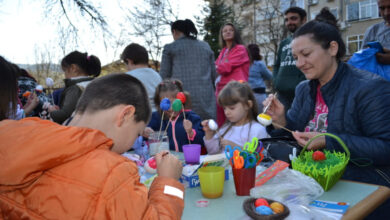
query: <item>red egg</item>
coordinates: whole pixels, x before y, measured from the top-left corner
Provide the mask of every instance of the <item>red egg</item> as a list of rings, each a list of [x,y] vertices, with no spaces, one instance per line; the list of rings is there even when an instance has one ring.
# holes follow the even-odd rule
[[[255,207],[261,206],[265,206],[269,207],[269,206],[268,202],[264,199],[262,198],[260,198],[256,200],[255,203]]]
[[[315,151],[312,155],[312,159],[315,161],[321,161],[326,160],[326,158],[325,154],[321,151]]]
[[[176,96],[176,99],[178,99],[184,104],[186,101],[186,97],[184,93],[182,92],[178,92]]]

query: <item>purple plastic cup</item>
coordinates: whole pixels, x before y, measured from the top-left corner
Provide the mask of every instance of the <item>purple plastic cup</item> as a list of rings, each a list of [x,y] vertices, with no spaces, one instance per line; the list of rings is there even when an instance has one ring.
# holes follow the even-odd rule
[[[199,164],[200,157],[201,145],[197,144],[187,144],[189,145],[184,145],[182,146],[185,160],[186,164]]]

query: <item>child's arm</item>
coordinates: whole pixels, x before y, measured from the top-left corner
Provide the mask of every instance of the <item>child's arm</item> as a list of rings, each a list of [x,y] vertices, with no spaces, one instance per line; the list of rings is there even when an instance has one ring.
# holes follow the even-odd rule
[[[191,142],[197,144],[204,145],[203,138],[205,134],[202,128],[201,120],[199,116],[193,113],[194,114],[188,114],[188,120],[183,120],[183,126],[186,131],[188,137]]]
[[[98,200],[96,210],[90,211],[95,212],[94,219],[100,219],[104,218],[111,219],[180,219],[184,208],[184,186],[176,179],[181,171],[181,163],[174,156],[169,154],[165,156],[160,155],[162,152],[156,155],[156,159],[159,176],[154,179],[149,191],[146,186],[139,182],[138,170],[136,166],[133,162],[125,162],[120,164],[115,167],[105,181],[105,185],[101,194],[97,198]]]
[[[203,139],[204,141],[205,146],[207,150],[208,154],[216,154],[221,152],[219,136],[217,135],[215,131],[211,130],[208,126],[208,120],[203,120],[205,121],[202,121],[203,130],[205,131],[205,135]]]

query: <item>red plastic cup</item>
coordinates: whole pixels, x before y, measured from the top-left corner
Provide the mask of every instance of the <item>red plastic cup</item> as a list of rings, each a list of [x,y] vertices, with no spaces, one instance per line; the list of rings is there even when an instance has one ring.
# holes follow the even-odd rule
[[[200,157],[201,145],[197,144],[187,144],[189,145],[184,145],[182,146],[185,160],[186,164],[199,164]]]
[[[252,167],[254,168],[231,169],[233,170],[233,174],[236,192],[236,195],[241,196],[248,196],[250,193],[250,189],[254,187],[255,185],[255,181],[256,167]]]

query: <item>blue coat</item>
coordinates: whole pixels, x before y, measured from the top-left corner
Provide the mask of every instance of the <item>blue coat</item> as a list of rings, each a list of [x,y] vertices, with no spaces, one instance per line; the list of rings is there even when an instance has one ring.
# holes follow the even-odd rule
[[[320,89],[325,102],[329,108],[328,117],[328,127],[327,132],[334,134],[341,138],[350,150],[352,160],[365,158],[371,161],[373,165],[365,167],[359,167],[350,162],[344,174],[343,179],[347,179],[364,182],[390,186],[390,184],[374,169],[378,169],[390,176],[390,83],[374,74],[364,71],[356,69],[349,65],[344,63],[339,63],[338,68],[333,78]],[[307,80],[300,83],[296,89],[296,95],[291,108],[287,113],[286,117],[287,121],[287,128],[294,130],[303,131],[308,122],[313,118],[315,106],[316,89],[318,85],[318,80]],[[329,137],[326,137],[326,148],[331,150],[344,151],[337,141]]]
[[[204,134],[203,128],[201,124],[201,118],[197,114],[192,111],[186,111],[185,114],[187,120],[191,121],[193,125],[193,129],[196,131],[196,135],[193,141],[191,141],[191,144],[199,144],[202,146],[204,146],[203,138]],[[176,121],[174,129],[175,133],[176,141],[178,145],[180,152],[183,152],[182,145],[189,144],[188,137],[187,139],[187,134],[183,126],[183,114],[181,113]],[[153,112],[151,120],[147,126],[150,127],[155,131],[159,131],[161,120],[161,115],[157,112]],[[167,134],[169,141],[170,150],[175,150],[175,145],[172,130],[172,123],[169,123],[169,126],[167,130]],[[162,126],[162,131],[165,130],[169,120],[164,120]]]

